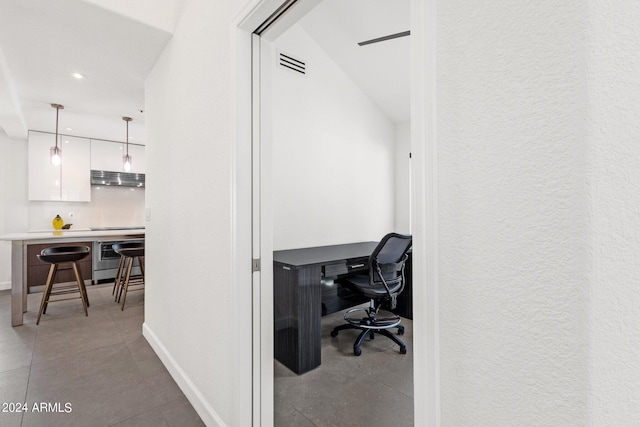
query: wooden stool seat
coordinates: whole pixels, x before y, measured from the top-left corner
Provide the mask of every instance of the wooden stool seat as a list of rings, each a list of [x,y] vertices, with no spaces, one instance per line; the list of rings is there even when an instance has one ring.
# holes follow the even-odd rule
[[[44,248],[37,256],[41,262],[51,264],[44,291],[36,324],[38,325],[42,315],[46,313],[47,306],[51,302],[56,302],[74,299],[81,299],[85,316],[88,316],[87,308],[89,304],[86,288],[79,268],[76,262],[90,255],[90,250],[88,246],[63,246],[59,247]],[[76,277],[76,283],[72,285],[58,286],[54,288],[53,284],[59,265],[65,263],[71,263]],[[52,296],[67,295],[67,294],[79,293],[77,297],[51,299]]]

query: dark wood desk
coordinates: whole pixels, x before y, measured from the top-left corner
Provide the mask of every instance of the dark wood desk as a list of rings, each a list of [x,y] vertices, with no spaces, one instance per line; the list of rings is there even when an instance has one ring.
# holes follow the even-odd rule
[[[321,364],[321,316],[338,311],[367,301],[364,297],[354,294],[349,290],[336,284],[334,280],[342,276],[367,270],[367,261],[378,242],[361,242],[357,243],[279,251],[274,252],[274,357],[298,375],[313,369]],[[398,301],[397,313],[401,316],[411,318],[411,266],[409,261],[406,270],[406,282],[405,289]]]

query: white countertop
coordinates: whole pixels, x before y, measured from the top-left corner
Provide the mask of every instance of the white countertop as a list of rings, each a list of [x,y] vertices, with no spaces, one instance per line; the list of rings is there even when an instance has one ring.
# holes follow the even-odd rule
[[[45,240],[76,240],[80,239],[91,240],[98,240],[102,237],[128,236],[141,235],[145,235],[145,228],[138,229],[103,230],[90,230],[86,229],[72,230],[63,230],[37,231],[17,233],[11,233],[0,236],[0,240],[9,241]]]

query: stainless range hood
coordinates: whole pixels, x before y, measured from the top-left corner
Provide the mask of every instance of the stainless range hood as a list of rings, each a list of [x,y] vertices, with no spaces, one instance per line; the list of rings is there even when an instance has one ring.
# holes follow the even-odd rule
[[[113,186],[132,187],[145,188],[145,175],[146,174],[97,170],[91,170],[91,185],[100,186]]]

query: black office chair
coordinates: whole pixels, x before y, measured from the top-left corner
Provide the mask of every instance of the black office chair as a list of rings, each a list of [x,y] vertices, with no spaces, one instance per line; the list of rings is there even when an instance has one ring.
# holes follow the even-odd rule
[[[355,307],[347,311],[344,316],[346,324],[335,327],[331,333],[331,337],[336,337],[341,330],[356,329],[361,331],[353,346],[353,351],[356,356],[361,356],[361,345],[367,336],[373,339],[375,333],[385,336],[400,346],[400,354],[406,354],[406,345],[388,330],[396,327],[398,336],[404,334],[404,326],[400,325],[401,321],[400,317],[391,313],[385,313],[385,318],[378,317],[379,312],[383,306],[392,310],[396,308],[396,298],[403,291],[405,283],[404,271],[408,252],[412,245],[412,236],[395,233],[388,233],[379,243],[369,258],[368,263],[368,273],[355,275],[340,279],[337,282],[370,299],[370,303],[368,308]],[[366,313],[366,317],[358,318],[349,317],[350,315],[361,310]]]

